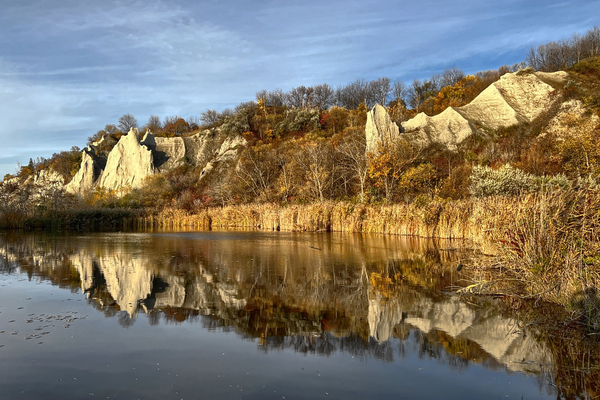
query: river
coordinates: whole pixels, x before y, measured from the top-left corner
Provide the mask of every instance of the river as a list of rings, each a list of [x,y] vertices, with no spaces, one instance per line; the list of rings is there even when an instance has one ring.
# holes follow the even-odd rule
[[[275,232],[213,231],[201,232],[50,234],[0,233],[0,399],[340,399],[525,399],[592,398],[595,392],[584,382],[571,382],[556,370],[556,353],[548,342],[527,329],[524,323],[493,302],[473,304],[462,300],[451,292],[472,282],[469,269],[457,267],[471,254],[462,244],[392,236]]]

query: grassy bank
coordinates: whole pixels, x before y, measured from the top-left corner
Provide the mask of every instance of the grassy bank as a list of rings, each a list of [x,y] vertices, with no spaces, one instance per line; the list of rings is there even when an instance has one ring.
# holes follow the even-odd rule
[[[265,230],[359,232],[469,240],[477,244],[483,252],[494,256],[475,259],[469,267],[481,270],[481,280],[468,289],[471,294],[509,297],[518,300],[542,300],[561,305],[570,313],[570,320],[590,330],[600,330],[600,299],[597,290],[600,280],[600,189],[596,184],[582,185],[574,189],[547,191],[516,197],[492,197],[454,201],[430,201],[410,204],[374,205],[326,202],[306,205],[255,204],[206,209],[194,215],[178,210],[165,210],[143,220],[144,225],[159,228],[203,228],[241,228]]]
[[[515,197],[493,196],[452,201],[436,200],[415,201],[411,204],[366,204],[343,202],[324,202],[302,205],[252,204],[207,208],[194,213],[178,209],[168,208],[158,211],[119,209],[95,209],[55,211],[27,217],[5,216],[4,223],[10,222],[9,227],[73,230],[142,230],[165,229],[203,230],[215,228],[233,228],[289,231],[310,231],[357,232],[469,240],[478,245],[482,252],[494,256],[474,260],[469,267],[481,270],[481,280],[468,289],[470,293],[549,301],[560,305],[573,314],[569,318],[591,330],[600,330],[600,299],[597,293],[600,277],[600,188],[594,182],[571,189],[547,191]]]

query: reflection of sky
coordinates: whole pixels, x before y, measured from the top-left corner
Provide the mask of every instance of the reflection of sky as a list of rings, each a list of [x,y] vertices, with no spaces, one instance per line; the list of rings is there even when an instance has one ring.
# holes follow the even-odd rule
[[[115,123],[121,114],[132,113],[144,124],[150,114],[196,116],[208,108],[222,109],[252,99],[258,90],[328,83],[334,87],[361,78],[369,80],[384,76],[403,81],[427,77],[454,65],[471,72],[522,61],[530,46],[584,32],[591,28],[600,8],[600,1],[580,0],[567,2],[511,0],[502,2],[429,0],[418,2],[403,2],[387,0],[349,1],[256,2],[252,1],[102,1],[84,2],[69,0],[39,2],[25,0],[2,5],[0,17],[0,139],[4,145],[0,163],[0,173],[14,172],[17,161],[26,164],[29,157],[46,156],[74,145],[83,146],[87,138],[108,123]]]
[[[25,398],[29,399],[134,398],[158,399],[175,398],[213,398],[224,399],[245,398],[300,399],[429,398],[460,399],[521,397],[529,399],[556,398],[539,391],[537,378],[519,374],[508,374],[502,369],[488,369],[481,365],[463,362],[445,354],[442,346],[424,346],[424,342],[416,332],[404,341],[393,339],[377,350],[387,362],[375,357],[363,356],[341,346],[326,357],[295,352],[290,346],[262,352],[257,339],[242,339],[238,335],[217,330],[208,330],[198,323],[149,325],[148,319],[141,317],[126,329],[119,326],[118,318],[106,318],[87,304],[83,296],[48,284],[31,281],[24,275],[0,275],[0,330],[6,330],[0,337],[0,390],[3,399]],[[52,316],[42,331],[35,331],[42,323],[27,323],[27,319]],[[66,328],[64,322],[57,322],[56,318],[65,315],[81,316]],[[27,336],[40,332],[50,332],[35,340],[23,340]]]

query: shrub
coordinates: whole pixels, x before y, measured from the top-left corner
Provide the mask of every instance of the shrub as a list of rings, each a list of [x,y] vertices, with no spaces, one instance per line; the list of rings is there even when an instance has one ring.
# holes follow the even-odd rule
[[[480,197],[495,195],[515,195],[539,191],[545,188],[557,188],[566,189],[571,186],[570,182],[567,177],[562,174],[550,177],[545,177],[529,174],[508,164],[506,164],[497,169],[495,169],[485,166],[477,166],[473,167],[471,177],[470,191],[473,196]]]

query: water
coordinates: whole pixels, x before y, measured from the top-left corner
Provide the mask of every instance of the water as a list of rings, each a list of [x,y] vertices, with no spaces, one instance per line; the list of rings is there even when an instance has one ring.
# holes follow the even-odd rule
[[[496,307],[468,304],[446,292],[469,283],[469,270],[455,271],[465,253],[456,250],[457,244],[393,237],[331,234],[231,232],[129,233],[69,235],[1,234],[0,313],[0,399],[316,399],[440,399],[541,399],[590,394],[578,386],[579,394],[557,385],[553,352],[540,340],[521,327],[521,323]]]

